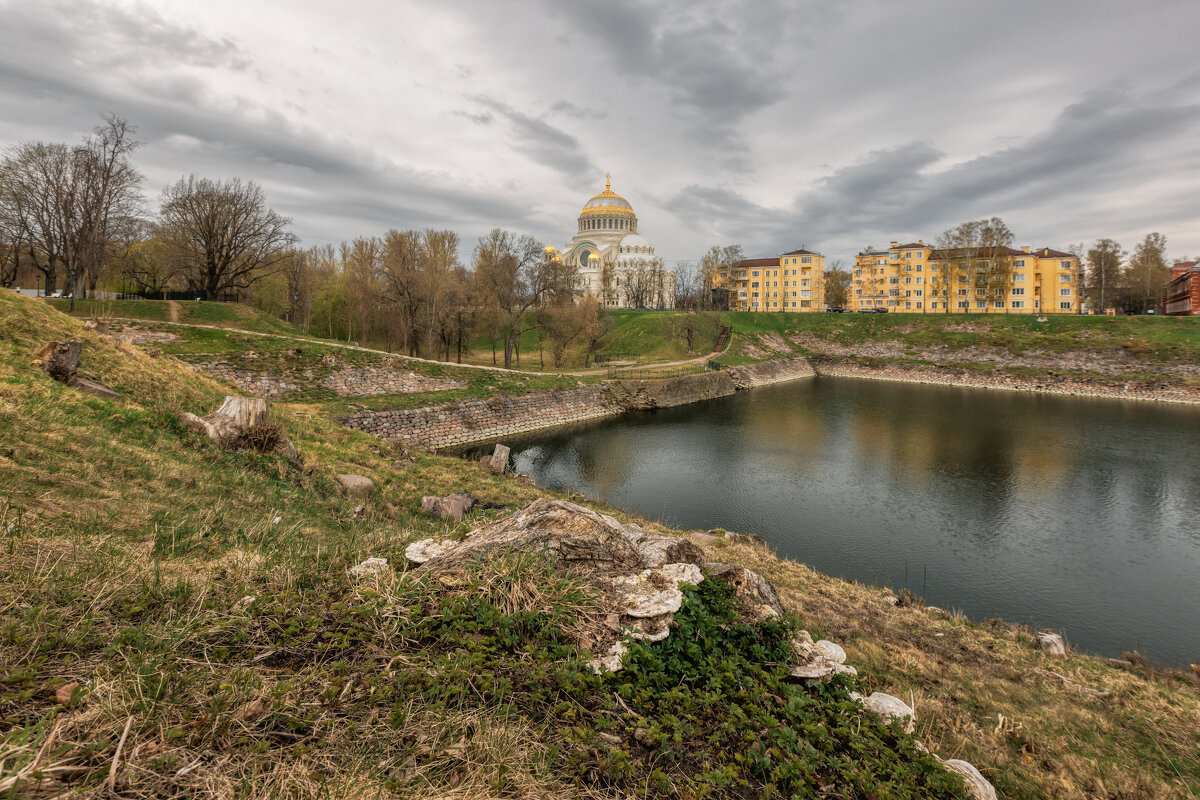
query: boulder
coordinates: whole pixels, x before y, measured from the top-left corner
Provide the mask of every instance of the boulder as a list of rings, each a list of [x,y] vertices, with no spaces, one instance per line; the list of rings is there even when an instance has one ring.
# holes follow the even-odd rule
[[[617,642],[610,647],[605,654],[589,662],[592,669],[598,674],[602,674],[605,672],[614,672],[619,671],[622,667],[622,657],[627,651],[626,646],[621,642]]]
[[[997,794],[994,788],[982,775],[977,768],[967,762],[957,759],[952,759],[941,762],[943,767],[962,776],[968,795],[974,800],[997,800]]]
[[[893,696],[880,692],[874,692],[863,701],[866,708],[874,713],[886,724],[894,718],[902,719],[905,733],[912,733],[915,729],[915,714],[912,708],[901,700]]]
[[[806,680],[822,680],[837,675],[844,674],[853,676],[857,675],[857,671],[854,667],[842,664],[819,655],[814,655],[804,662],[792,666],[789,671],[789,677]]]
[[[738,598],[741,602],[750,621],[759,622],[771,617],[782,617],[785,612],[777,593],[771,583],[760,575],[741,566],[721,563],[709,564],[710,578],[725,582],[733,587]]]
[[[1040,632],[1036,634],[1039,647],[1048,655],[1052,657],[1064,657],[1066,654],[1064,640],[1060,634],[1049,632]]]
[[[454,566],[460,560],[513,550],[522,550],[544,553],[560,566],[582,576],[605,576],[628,575],[644,569],[641,556],[617,520],[570,502],[542,498],[513,515],[473,532],[465,541],[457,542],[443,554],[422,565],[417,571],[432,572]]]
[[[422,512],[439,519],[452,519],[456,521],[461,521],[463,514],[471,509],[475,503],[475,499],[468,493],[456,493],[444,497],[426,496],[422,498]]]
[[[501,444],[496,444],[493,452],[486,462],[486,467],[491,474],[501,475],[507,472],[510,453],[510,448]]]
[[[44,369],[53,379],[62,382],[68,382],[73,378],[78,370],[83,343],[73,340],[65,342],[49,342],[38,355]]]
[[[372,480],[364,476],[352,474],[339,474],[334,478],[349,497],[364,499],[368,498],[375,492],[375,486]]]

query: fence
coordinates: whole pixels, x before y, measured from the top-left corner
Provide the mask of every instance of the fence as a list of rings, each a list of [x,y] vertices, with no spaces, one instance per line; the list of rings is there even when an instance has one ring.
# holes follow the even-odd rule
[[[639,357],[635,354],[631,353],[603,352],[594,354],[593,359],[594,363],[598,365],[618,361],[634,361]]]
[[[122,300],[161,300],[182,301],[205,300],[204,291],[191,291],[142,292],[122,293],[115,294],[115,299]],[[235,303],[240,301],[237,293],[224,293],[212,298],[211,302],[218,302]]]
[[[664,380],[706,372],[707,364],[686,364],[680,365],[657,367],[633,368],[634,369],[612,367],[608,368],[607,377],[611,379],[634,380]]]

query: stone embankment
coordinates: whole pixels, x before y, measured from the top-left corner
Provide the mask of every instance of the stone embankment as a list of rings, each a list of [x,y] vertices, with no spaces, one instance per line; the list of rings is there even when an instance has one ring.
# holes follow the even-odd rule
[[[740,390],[813,376],[814,370],[805,357],[739,366],[731,369],[684,376],[664,381],[610,381],[604,384],[518,396],[501,395],[486,399],[465,400],[426,408],[378,411],[358,411],[342,420],[346,425],[386,439],[429,449],[446,448],[639,410],[672,407],[731,395]]]
[[[193,369],[229,382],[250,393],[263,398],[279,400],[295,390],[316,387],[332,390],[338,396],[351,397],[436,391],[464,388],[467,383],[457,380],[428,377],[389,363],[359,367],[344,366],[328,355],[322,367],[341,366],[342,368],[320,377],[311,369],[286,373],[259,371],[235,365],[223,360],[197,361],[190,364]],[[244,361],[254,361],[259,357],[251,350],[239,356]]]
[[[1072,377],[1049,374],[1025,377],[1008,374],[985,374],[973,373],[961,368],[931,365],[897,364],[875,365],[848,359],[813,357],[812,362],[817,374],[838,377],[850,377],[902,382],[1092,397],[1191,404],[1200,404],[1200,388],[1165,384],[1148,385],[1131,383],[1116,385]]]

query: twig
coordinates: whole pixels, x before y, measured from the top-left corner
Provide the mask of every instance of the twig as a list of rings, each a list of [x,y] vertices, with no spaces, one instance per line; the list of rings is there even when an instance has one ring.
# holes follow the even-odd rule
[[[1051,671],[1048,673],[1060,679],[1068,687],[1077,689],[1085,693],[1095,697],[1100,698],[1109,696],[1111,692],[1107,690],[1098,690],[1079,684],[1056,672]]]
[[[131,714],[125,724],[123,732],[117,746],[107,780],[107,787],[110,793],[114,790],[116,777],[119,763],[125,742],[134,718]]]

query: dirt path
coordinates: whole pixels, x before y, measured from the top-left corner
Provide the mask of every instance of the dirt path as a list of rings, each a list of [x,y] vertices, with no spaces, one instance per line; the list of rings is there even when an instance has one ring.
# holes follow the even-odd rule
[[[175,324],[179,324],[179,314],[180,308],[178,302],[168,299],[167,304],[168,317],[170,322]]]

